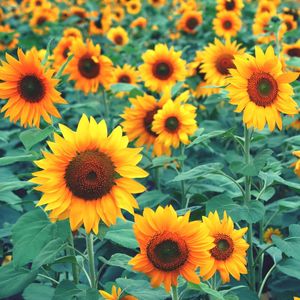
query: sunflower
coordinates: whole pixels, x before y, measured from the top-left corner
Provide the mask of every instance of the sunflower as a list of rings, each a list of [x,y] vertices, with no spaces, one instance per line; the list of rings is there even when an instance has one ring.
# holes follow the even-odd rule
[[[166,0],[148,0],[148,3],[152,6],[156,8],[159,8],[166,5]]]
[[[135,165],[143,158],[140,154],[141,148],[128,148],[128,138],[122,135],[122,130],[120,126],[116,127],[111,134],[107,136],[107,128],[104,120],[98,123],[91,116],[90,121],[87,116],[83,114],[75,132],[60,123],[60,127],[63,137],[55,133],[53,142],[47,142],[52,152],[43,152],[44,158],[34,163],[43,170],[33,173],[34,177],[30,181],[40,185],[35,189],[44,193],[37,205],[46,205],[45,211],[51,211],[49,218],[54,221],[69,218],[72,231],[77,230],[83,223],[87,234],[92,230],[96,235],[98,232],[98,226],[101,219],[108,226],[115,224],[117,217],[124,218],[121,212],[122,208],[133,214],[138,205],[131,193],[141,193],[146,189],[132,178],[145,178],[148,173]]]
[[[138,17],[138,18],[132,21],[130,25],[130,28],[139,28],[143,29],[146,28],[147,24],[147,19],[143,17]]]
[[[106,34],[109,29],[112,23],[112,19],[111,10],[110,6],[106,6],[106,7],[102,9],[100,13],[96,12],[93,12],[92,14],[92,18],[90,22],[89,30],[92,35],[95,34],[95,35],[100,34]]]
[[[258,6],[256,11],[256,15],[258,15],[262,13],[268,13],[272,15],[276,15],[277,8],[276,4],[272,1],[266,0],[261,0],[263,1],[259,1]]]
[[[204,267],[209,259],[210,255],[209,250],[213,248],[213,239],[208,236],[208,229],[199,221],[189,222],[190,212],[188,212],[183,216],[178,217],[176,212],[171,205],[164,208],[158,207],[155,212],[149,208],[145,208],[143,212],[143,216],[135,215],[135,222],[133,226],[135,235],[140,247],[140,253],[130,260],[128,264],[132,265],[134,270],[142,272],[151,278],[151,286],[158,287],[162,282],[169,293],[171,286],[178,286],[177,278],[180,274],[188,281],[198,284],[200,281],[198,276],[195,271],[200,265],[200,268]]]
[[[131,295],[126,295],[122,296],[122,292],[121,288],[117,288],[117,287],[113,285],[112,287],[111,294],[103,290],[100,290],[99,292],[104,299],[109,300],[137,300],[139,299]]]
[[[235,37],[240,30],[242,26],[242,24],[241,20],[234,12],[226,11],[222,11],[217,14],[215,19],[213,21],[213,28],[216,33],[217,36],[221,36],[227,39],[231,37]]]
[[[227,84],[227,78],[230,74],[229,71],[230,68],[234,68],[233,60],[235,55],[240,55],[244,53],[245,49],[241,49],[239,44],[235,41],[230,43],[230,40],[226,40],[225,45],[219,40],[215,37],[214,44],[210,43],[203,51],[203,63],[200,67],[200,71],[206,74],[205,77],[208,84],[213,85],[218,85],[222,86]]]
[[[67,66],[65,73],[70,74],[70,80],[75,80],[75,88],[82,90],[87,94],[89,92],[95,93],[98,89],[100,83],[102,85],[105,87],[109,85],[112,74],[113,69],[113,65],[111,61],[107,56],[101,55],[101,49],[99,44],[95,45],[93,43],[91,40],[87,40],[86,44],[80,39],[75,39],[71,47],[70,51],[74,56]]]
[[[47,8],[47,9],[51,8],[51,3],[47,0],[30,0],[28,6],[26,10],[27,13],[32,12],[34,12],[36,9],[41,8]]]
[[[217,0],[217,3],[216,10],[220,12],[225,11],[233,12],[233,13],[237,14],[241,14],[241,11],[244,6],[243,1],[241,0]]]
[[[281,14],[280,17],[285,25],[286,27],[286,31],[289,31],[297,29],[297,21],[295,21],[293,16],[288,14]]]
[[[82,34],[80,30],[76,28],[70,27],[65,29],[64,29],[63,33],[63,37],[67,37],[66,38],[70,37],[82,39]]]
[[[200,270],[200,274],[206,280],[212,277],[217,271],[219,272],[223,283],[230,282],[230,274],[237,280],[240,280],[240,274],[247,274],[246,261],[246,252],[249,246],[243,238],[248,229],[247,227],[238,230],[234,229],[234,225],[232,219],[224,212],[223,218],[221,221],[217,212],[210,212],[208,217],[203,217],[202,219],[205,226],[209,231],[209,235],[214,238],[215,247],[210,250],[211,257]]]
[[[194,11],[188,10],[184,12],[181,18],[178,23],[177,28],[178,29],[190,34],[194,34],[197,32],[197,28],[201,23],[202,25],[202,13],[198,11]]]
[[[114,9],[113,16],[112,14],[113,19],[117,22],[121,22],[123,19],[125,15],[125,11],[124,10],[121,6],[116,6]]]
[[[153,145],[153,155],[160,156],[163,154],[170,155],[170,147],[166,147],[161,143],[157,139],[158,136],[152,129],[154,117],[157,114],[158,110],[162,108],[163,104],[167,101],[166,97],[162,97],[160,101],[156,101],[154,97],[150,95],[145,94],[142,96],[138,96],[135,98],[130,98],[129,100],[133,107],[125,108],[124,114],[120,116],[125,120],[121,124],[128,137],[130,141],[136,140],[136,146],[146,146],[148,150]]]
[[[34,32],[39,35],[42,35],[48,32],[49,32],[49,27],[45,24],[56,22],[58,18],[59,11],[57,7],[53,7],[51,8],[43,8],[35,9],[32,17],[29,23],[29,24]]]
[[[60,93],[55,88],[59,81],[59,80],[52,78],[54,70],[48,69],[40,63],[39,58],[35,55],[33,51],[27,51],[25,55],[22,50],[18,48],[18,60],[6,53],[6,61],[8,62],[2,61],[2,66],[0,66],[0,99],[8,99],[6,104],[2,107],[1,112],[5,112],[5,117],[9,117],[11,121],[15,123],[19,120],[21,125],[25,127],[30,126],[34,126],[39,127],[41,117],[43,117],[47,123],[52,123],[50,115],[60,118],[61,117],[54,105],[56,103],[67,103],[64,99],[60,97]]]
[[[9,25],[7,24],[5,25],[0,25],[0,51],[10,50],[15,48],[18,44],[19,40],[18,42],[19,33],[11,29]]]
[[[285,56],[289,59],[295,57],[300,58],[300,39],[297,39],[299,40],[295,43],[291,44],[283,44],[282,53],[283,51],[284,56]],[[294,66],[289,65],[289,67],[297,71],[299,71],[300,69],[300,67]]]
[[[294,151],[293,154],[294,155],[298,158],[299,158],[292,166],[296,167],[295,168],[294,170],[295,174],[297,174],[300,178],[300,150],[296,150],[298,151]]]
[[[180,15],[181,15],[188,11],[197,11],[198,7],[197,2],[194,0],[188,0],[186,1],[181,1],[178,3],[173,3],[173,6],[177,7],[175,6],[181,5],[177,9],[175,13],[175,14]]]
[[[67,59],[70,52],[70,49],[74,41],[74,38],[72,37],[67,37],[69,38],[62,37],[58,44],[57,45],[53,50],[54,62],[53,67],[57,70],[64,64]]]
[[[127,44],[129,39],[128,40],[128,35],[126,31],[123,27],[119,26],[118,27],[110,29],[107,34],[107,38],[116,45],[119,46],[123,46]]]
[[[264,232],[263,237],[264,240],[266,244],[267,243],[271,244],[272,242],[272,236],[275,235],[280,237],[284,237],[283,236],[280,230],[279,229],[275,229],[271,227],[270,227]]]
[[[88,15],[85,9],[79,6],[72,6],[70,9],[70,16],[76,16],[78,19],[77,24],[81,24],[85,22],[88,18]]]
[[[281,64],[279,59],[275,56],[273,47],[269,46],[264,54],[260,47],[255,46],[255,57],[248,55],[244,57],[235,57],[234,62],[236,69],[230,69],[231,77],[229,81],[230,85],[227,89],[229,91],[230,103],[237,106],[235,112],[240,112],[244,110],[243,121],[248,127],[252,126],[262,131],[267,121],[270,130],[273,131],[276,123],[280,131],[282,128],[282,121],[280,113],[284,113],[290,115],[298,114],[297,103],[291,97],[293,94],[293,89],[289,83],[297,79],[299,73],[293,72],[289,72],[283,73]]]
[[[180,143],[187,144],[190,142],[188,137],[195,133],[197,129],[196,116],[196,107],[190,104],[186,103],[190,95],[188,90],[180,95],[173,101],[168,97],[169,99],[157,113],[154,118],[152,129],[158,136],[157,138],[160,143],[164,144],[165,147],[171,147],[178,148]]]
[[[126,3],[127,12],[130,14],[135,15],[139,13],[141,11],[142,5],[140,1],[141,0],[132,0]]]
[[[186,63],[181,57],[181,51],[175,51],[172,46],[169,50],[166,45],[162,44],[157,44],[153,50],[147,50],[142,56],[144,63],[139,68],[140,74],[142,78],[145,82],[145,86],[154,91],[161,91],[164,89],[173,85],[178,81],[184,81],[186,76]]]
[[[202,51],[197,51],[196,54],[194,61],[188,64],[189,73],[189,77],[193,77],[197,76],[199,80],[199,82],[195,90],[192,90],[192,94],[196,97],[198,98],[206,96],[210,96],[210,95],[219,93],[220,89],[216,88],[208,88],[209,84],[206,81],[206,73],[201,72],[201,65],[203,62],[203,55]]]

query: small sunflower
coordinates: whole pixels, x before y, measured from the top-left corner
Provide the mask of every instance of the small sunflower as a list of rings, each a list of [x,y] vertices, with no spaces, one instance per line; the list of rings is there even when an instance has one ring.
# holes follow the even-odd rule
[[[72,6],[70,9],[70,16],[76,16],[78,19],[77,24],[81,24],[88,20],[88,16],[87,11],[83,8],[79,6]]]
[[[229,69],[232,76],[229,80],[230,85],[226,88],[229,91],[230,103],[237,106],[235,112],[240,112],[244,111],[243,116],[243,121],[248,127],[252,126],[260,130],[264,128],[267,121],[270,131],[275,130],[275,123],[281,131],[282,127],[282,121],[280,113],[293,115],[298,113],[297,104],[291,97],[293,94],[293,89],[289,83],[297,79],[299,74],[295,72],[282,73],[282,66],[279,59],[275,56],[273,47],[269,46],[264,54],[260,47],[255,46],[255,57],[248,55],[244,57],[235,57],[234,62],[236,69]]]
[[[110,28],[112,23],[112,19],[111,10],[110,6],[107,6],[103,9],[102,9],[100,13],[96,12],[96,11],[92,13],[92,18],[90,21],[90,23],[89,30],[92,35],[103,34],[107,33]]]
[[[275,3],[273,1],[265,0],[261,0],[263,1],[259,1],[258,6],[256,12],[257,16],[258,15],[262,13],[268,13],[272,15],[276,15],[277,11],[277,7]]]
[[[152,6],[156,8],[161,8],[161,7],[166,5],[166,0],[148,0],[148,3]]]
[[[239,44],[235,41],[230,43],[230,40],[226,40],[225,45],[219,40],[215,37],[214,44],[210,43],[203,51],[203,63],[200,67],[200,71],[206,74],[206,81],[211,85],[218,85],[222,86],[227,84],[227,77],[230,75],[229,70],[230,68],[234,68],[233,60],[235,55],[240,55],[244,53],[245,49],[241,49]]]
[[[223,218],[221,221],[217,212],[210,212],[208,216],[202,218],[204,224],[209,231],[209,235],[214,238],[215,247],[210,250],[211,258],[207,260],[205,265],[200,270],[200,274],[206,280],[212,277],[217,271],[219,272],[223,283],[229,282],[231,274],[236,280],[240,280],[240,274],[247,274],[246,261],[246,252],[249,246],[243,238],[248,229],[247,227],[238,230],[234,229],[234,225],[232,219],[224,212]]]
[[[173,101],[169,98],[169,99],[158,112],[154,115],[154,119],[152,129],[158,136],[157,138],[159,142],[165,145],[165,147],[171,147],[178,148],[180,143],[187,144],[190,142],[188,137],[194,134],[197,129],[196,116],[196,107],[190,104],[186,103],[190,95],[188,90],[180,95]]]
[[[289,31],[297,29],[298,26],[297,21],[295,21],[293,16],[288,14],[281,14],[280,17],[282,21],[286,27],[286,31]]]
[[[283,44],[283,48],[282,51],[285,56],[289,59],[295,57],[300,58],[300,39],[297,39],[299,40],[295,43],[291,44]],[[289,67],[295,70],[299,71],[300,69],[300,67],[294,66],[289,65]]]
[[[74,41],[74,38],[72,37],[67,37],[69,38],[62,37],[58,44],[56,46],[53,50],[54,62],[53,67],[58,70],[65,62],[67,59],[70,52],[70,49]]]
[[[266,244],[267,243],[271,244],[272,242],[272,235],[277,235],[275,236],[283,237],[283,236],[280,230],[279,229],[275,229],[271,227],[270,227],[264,232],[263,237],[264,240]]]
[[[0,25],[0,51],[10,50],[15,48],[18,44],[19,40],[18,42],[19,33],[11,29],[9,25],[7,24],[5,25]]]
[[[170,147],[166,147],[161,143],[157,139],[158,136],[152,129],[154,117],[161,108],[167,99],[163,96],[160,101],[156,101],[154,97],[150,95],[145,94],[142,96],[138,96],[135,98],[130,98],[129,100],[133,107],[125,108],[124,114],[120,116],[125,120],[121,124],[128,137],[130,141],[136,140],[136,146],[145,146],[149,149],[153,145],[153,155],[160,156],[164,154],[170,155]]]
[[[130,28],[139,28],[143,29],[146,28],[147,24],[147,19],[143,17],[138,17],[138,18],[132,21],[130,25]]]
[[[129,40],[128,37],[128,35],[126,31],[123,27],[119,26],[118,27],[110,29],[107,34],[107,38],[116,45],[119,46],[123,46],[127,44]]]
[[[173,47],[169,48],[163,44],[159,44],[155,46],[154,50],[147,50],[142,56],[144,63],[139,68],[140,74],[145,83],[145,86],[154,91],[161,91],[164,89],[173,85],[178,81],[184,81],[186,76],[186,63],[181,57],[181,51],[175,51]]]
[[[70,37],[82,39],[82,34],[80,30],[76,28],[70,27],[65,29],[64,29],[63,33],[63,37],[69,38]]]
[[[127,12],[130,14],[135,15],[139,13],[141,11],[142,5],[140,1],[141,0],[132,0],[126,3]]]
[[[124,7],[118,6],[114,8],[113,15],[112,14],[113,19],[117,22],[121,22],[123,19],[125,15],[125,12],[123,8]]]
[[[43,152],[44,158],[34,163],[43,170],[33,173],[34,177],[30,181],[40,185],[35,189],[44,193],[37,205],[46,205],[45,211],[51,211],[49,218],[54,221],[69,218],[72,231],[77,230],[83,223],[87,234],[92,230],[96,235],[98,231],[98,226],[101,219],[108,226],[115,224],[117,217],[124,218],[120,209],[124,209],[133,214],[138,205],[131,193],[141,193],[146,189],[132,178],[142,178],[148,175],[144,170],[136,166],[143,156],[139,154],[142,148],[128,148],[128,138],[122,135],[122,130],[120,126],[116,127],[111,134],[107,136],[107,128],[104,120],[98,123],[92,117],[89,119],[83,114],[75,132],[60,123],[60,127],[63,137],[55,133],[53,142],[47,142],[52,152]]]
[[[300,150],[296,150],[298,151],[294,151],[293,154],[294,155],[299,159],[294,163],[292,164],[294,165],[291,165],[295,167],[294,171],[296,175],[297,174],[300,178]]]
[[[50,115],[60,118],[61,117],[54,105],[56,103],[67,103],[60,95],[60,94],[55,88],[59,80],[52,78],[55,70],[49,69],[46,70],[46,66],[41,65],[40,61],[34,51],[27,51],[25,55],[22,50],[18,48],[18,60],[6,53],[6,62],[2,60],[0,68],[0,99],[8,99],[6,104],[2,107],[1,112],[5,112],[4,117],[9,117],[10,121],[16,123],[19,119],[21,126],[25,127],[30,126],[34,126],[39,127],[41,117],[43,117],[47,123],[52,123]]]
[[[242,23],[240,18],[234,12],[226,11],[222,11],[217,14],[215,19],[213,21],[213,28],[216,33],[217,36],[220,36],[225,38],[226,39],[233,37],[235,37],[240,30],[242,26]]]
[[[142,272],[151,278],[151,286],[158,287],[162,282],[169,293],[171,286],[178,286],[177,278],[180,274],[188,281],[198,284],[200,282],[199,277],[195,272],[198,267],[203,268],[206,264],[210,257],[209,250],[213,248],[213,239],[208,236],[208,229],[199,221],[189,222],[190,211],[183,216],[178,217],[176,212],[171,205],[164,208],[158,207],[155,212],[149,208],[145,208],[143,212],[143,216],[135,215],[134,233],[140,246],[140,253],[135,256],[129,263],[137,271]]]
[[[65,71],[66,73],[70,74],[70,80],[75,80],[75,88],[82,90],[87,94],[89,92],[95,93],[98,89],[99,85],[100,84],[106,87],[109,85],[113,70],[113,65],[111,61],[107,56],[101,55],[101,49],[99,44],[95,45],[93,43],[91,40],[87,40],[86,44],[80,39],[75,39],[71,47],[70,51],[74,56],[68,65]]]
[[[241,0],[217,0],[217,3],[216,10],[220,12],[225,11],[233,12],[233,13],[237,14],[241,14],[241,11],[244,6],[243,1]]]
[[[178,29],[190,34],[195,34],[197,31],[197,27],[202,24],[202,13],[199,11],[194,11],[188,10],[186,11],[185,11],[180,20],[177,26]]]
[[[103,290],[99,290],[99,292],[104,299],[107,300],[137,300],[139,299],[131,295],[122,295],[123,292],[122,292],[121,288],[117,288],[114,284],[112,287],[111,293],[109,293]]]

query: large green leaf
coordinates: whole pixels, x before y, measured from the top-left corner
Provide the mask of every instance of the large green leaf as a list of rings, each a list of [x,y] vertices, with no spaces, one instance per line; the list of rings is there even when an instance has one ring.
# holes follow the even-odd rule
[[[9,264],[1,267],[0,270],[0,298],[2,299],[3,298],[12,296],[17,294],[23,291],[24,288],[34,281],[37,275],[37,271],[32,271],[25,268],[23,268],[15,269],[13,263],[9,263]]]
[[[215,290],[210,288],[207,284],[200,282],[202,283],[198,284],[189,283],[188,286],[189,289],[197,290],[207,294],[213,297],[213,299],[218,300],[225,300],[223,295],[219,292]]]
[[[117,254],[113,254],[109,260],[108,260],[101,256],[97,258],[99,259],[99,260],[108,265],[118,267],[125,269],[129,271],[132,271],[132,269],[130,265],[128,265],[129,260],[133,257],[120,253],[115,253]]]
[[[282,261],[277,265],[277,269],[283,273],[291,277],[298,278],[296,279],[300,280],[300,261],[296,259],[292,258],[289,258]]]
[[[32,283],[25,289],[22,295],[25,300],[52,300],[55,290],[53,287],[41,284],[36,283]]]
[[[168,196],[170,195],[163,194],[161,191],[157,190],[153,190],[145,192],[138,197],[137,196],[137,200],[141,209],[145,208],[146,207],[151,207],[151,208],[155,207],[159,204],[161,204],[170,197]]]

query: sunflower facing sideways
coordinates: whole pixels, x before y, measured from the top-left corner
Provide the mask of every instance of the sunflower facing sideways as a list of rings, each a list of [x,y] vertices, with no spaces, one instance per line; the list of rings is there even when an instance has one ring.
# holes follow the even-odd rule
[[[62,37],[58,44],[56,46],[53,50],[54,62],[53,67],[57,70],[64,64],[67,59],[70,52],[70,49],[73,43],[74,39],[75,38],[70,37],[68,38]]]
[[[215,38],[214,44],[210,43],[204,50],[202,53],[203,55],[203,63],[200,68],[200,72],[206,73],[206,80],[208,84],[215,85],[219,86],[227,84],[227,77],[230,75],[229,70],[230,68],[234,68],[233,60],[235,55],[240,55],[244,53],[245,49],[241,49],[239,44],[235,41],[231,42],[227,39],[224,45],[219,39]]]
[[[18,41],[19,33],[10,28],[11,27],[7,24],[5,25],[0,25],[0,51],[2,51],[10,49],[14,49],[18,44],[19,40]]]
[[[113,65],[111,61],[107,56],[101,55],[101,49],[99,44],[95,45],[93,43],[91,40],[87,40],[86,44],[80,39],[76,39],[72,44],[70,51],[74,56],[69,63],[66,68],[65,73],[70,74],[70,80],[75,80],[75,88],[78,89],[83,90],[86,95],[89,92],[95,93],[97,91],[100,84],[105,87],[109,86],[113,70]]]
[[[164,147],[164,145],[158,141],[158,136],[152,129],[153,124],[154,116],[167,100],[165,97],[162,97],[160,101],[156,101],[154,97],[150,95],[145,94],[142,96],[138,96],[135,98],[128,98],[132,105],[132,107],[126,107],[124,113],[125,114],[121,115],[124,120],[121,125],[122,125],[130,141],[138,140],[136,142],[136,146],[145,146],[149,149],[153,145],[153,155],[160,156],[163,154],[170,155],[170,147]]]
[[[169,99],[158,112],[154,115],[154,119],[152,129],[158,136],[157,140],[166,147],[170,147],[179,148],[180,142],[184,144],[189,144],[189,136],[195,133],[197,129],[196,116],[196,107],[190,104],[186,103],[190,95],[188,90],[180,95],[173,101],[168,97]]]
[[[119,46],[123,46],[127,44],[129,40],[128,37],[128,35],[126,31],[123,27],[119,26],[118,27],[110,29],[107,34],[107,38],[116,45]]]
[[[283,44],[283,46],[282,51],[284,55],[285,55],[287,59],[293,58],[295,57],[300,58],[300,39],[297,39],[299,40],[295,43],[291,44]],[[291,66],[289,63],[289,67],[294,69],[296,70],[300,70],[300,67],[295,66]]]
[[[121,208],[132,214],[138,205],[131,193],[141,193],[146,189],[132,178],[144,178],[149,174],[135,165],[142,159],[141,148],[128,148],[128,138],[122,135],[122,128],[118,126],[108,135],[105,121],[96,122],[94,118],[89,119],[84,114],[80,119],[76,132],[60,123],[60,127],[63,137],[55,133],[53,142],[47,142],[52,152],[43,151],[44,158],[34,163],[43,170],[33,173],[32,182],[40,185],[34,189],[41,191],[43,195],[37,205],[46,205],[45,211],[51,211],[49,218],[54,221],[69,218],[72,231],[77,230],[83,223],[87,234],[92,230],[97,235],[100,219],[108,226],[116,222],[117,217],[123,218]]]
[[[229,282],[231,274],[236,280],[240,280],[240,274],[247,274],[246,261],[246,252],[249,246],[243,238],[248,229],[247,227],[238,230],[234,229],[234,225],[232,219],[224,212],[223,218],[221,221],[217,212],[210,212],[208,216],[202,218],[203,223],[208,230],[210,235],[214,240],[215,247],[210,250],[211,258],[207,260],[205,265],[200,270],[200,275],[206,280],[210,279],[217,271],[219,272],[223,283]]]
[[[143,216],[135,215],[135,222],[133,226],[135,235],[140,247],[140,253],[130,260],[128,264],[132,265],[134,270],[144,273],[151,278],[151,285],[156,288],[162,283],[164,284],[166,291],[170,292],[171,286],[178,286],[177,280],[179,275],[183,276],[188,281],[197,284],[200,282],[199,276],[195,272],[197,268],[205,266],[210,258],[209,250],[214,247],[213,238],[208,236],[208,230],[201,221],[189,221],[190,211],[182,216],[178,217],[176,212],[171,205],[164,208],[158,207],[155,212],[149,208],[145,208],[143,212]]]
[[[274,54],[274,50],[272,46],[268,47],[265,54],[260,47],[255,46],[255,57],[248,55],[244,57],[235,57],[234,62],[236,69],[230,69],[231,77],[229,80],[230,85],[226,88],[229,92],[230,103],[237,106],[235,111],[240,112],[244,111],[243,116],[243,121],[248,127],[252,127],[262,130],[267,122],[271,132],[275,129],[275,123],[280,130],[282,129],[282,121],[280,113],[291,115],[298,114],[297,103],[291,97],[293,94],[293,89],[289,83],[297,79],[299,74],[295,72],[282,73],[282,66],[278,57]]]
[[[235,37],[240,30],[242,26],[242,23],[240,19],[234,12],[224,11],[218,13],[213,21],[213,28],[218,36],[221,36],[227,39],[231,37]]]
[[[55,103],[62,104],[68,103],[60,96],[60,93],[54,88],[60,80],[52,78],[54,71],[43,66],[34,51],[27,51],[25,55],[22,50],[18,48],[18,60],[6,53],[6,58],[7,62],[1,60],[0,73],[0,99],[7,99],[6,104],[2,107],[1,112],[5,112],[4,117],[9,117],[10,121],[15,123],[20,120],[20,124],[25,127],[30,126],[39,127],[41,117],[48,123],[52,123],[50,115],[60,118],[61,117],[54,105]]]
[[[138,300],[138,298],[134,297],[135,296],[124,294],[126,295],[122,295],[123,293],[124,292],[120,289],[122,288],[117,288],[114,284],[112,287],[111,294],[103,290],[99,290],[99,292],[104,299],[107,300]]]
[[[194,34],[197,32],[197,28],[201,23],[202,25],[202,16],[201,12],[197,11],[195,11],[187,10],[182,16],[177,26],[178,29],[190,34]]]
[[[142,56],[144,63],[139,68],[140,74],[142,79],[145,83],[145,86],[154,91],[160,92],[166,88],[174,85],[178,81],[183,81],[187,74],[186,66],[186,62],[181,58],[181,51],[175,51],[172,46],[169,50],[166,45],[162,44],[157,44],[153,50],[147,50]]]
[[[274,228],[270,227],[264,232],[263,237],[263,241],[264,239],[265,243],[267,243],[271,244],[272,242],[272,236],[275,235],[280,237],[284,237],[283,236],[281,232],[278,228]]]

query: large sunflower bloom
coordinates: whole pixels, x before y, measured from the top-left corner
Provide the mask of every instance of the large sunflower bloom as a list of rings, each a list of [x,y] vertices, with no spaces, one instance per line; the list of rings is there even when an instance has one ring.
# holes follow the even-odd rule
[[[105,87],[109,86],[113,70],[113,65],[111,61],[107,56],[101,55],[101,49],[99,44],[94,45],[92,41],[88,40],[86,44],[80,39],[75,39],[71,47],[70,51],[74,56],[68,65],[65,71],[66,73],[70,74],[70,80],[75,80],[75,88],[83,90],[87,94],[89,91],[94,93],[98,90],[99,84],[103,85]]]
[[[196,116],[196,107],[190,104],[186,103],[189,97],[189,90],[179,95],[173,102],[170,98],[164,105],[161,110],[158,111],[154,118],[152,129],[158,136],[158,141],[166,146],[164,147],[171,147],[178,148],[181,143],[186,144],[190,143],[189,138],[197,129]]]
[[[255,46],[255,57],[248,55],[244,57],[235,57],[234,62],[236,69],[229,69],[232,76],[229,80],[230,86],[226,88],[229,90],[230,104],[237,105],[236,112],[240,112],[244,111],[243,117],[243,121],[248,127],[252,126],[262,131],[267,121],[270,130],[273,131],[276,123],[280,131],[282,128],[282,121],[280,113],[284,113],[290,115],[298,114],[297,103],[291,97],[293,94],[293,89],[289,83],[297,79],[299,73],[293,72],[282,73],[282,66],[279,59],[275,56],[273,47],[269,46],[264,54],[260,47]]]
[[[133,214],[138,205],[131,193],[141,193],[146,189],[132,178],[146,177],[148,173],[135,165],[142,159],[141,148],[128,148],[128,138],[122,135],[122,130],[119,126],[113,130],[111,134],[107,136],[107,128],[104,120],[98,123],[92,117],[88,120],[87,115],[83,115],[75,132],[60,123],[60,127],[63,137],[54,133],[54,142],[47,142],[53,153],[43,152],[44,158],[34,163],[43,170],[33,173],[35,177],[30,181],[41,185],[35,188],[44,193],[37,205],[46,205],[45,211],[51,211],[49,216],[53,221],[69,218],[72,230],[77,230],[83,223],[87,234],[92,230],[97,234],[99,222],[101,219],[108,227],[116,222],[117,217],[124,218],[120,209],[124,209]]]
[[[213,248],[213,239],[208,236],[208,229],[199,221],[189,222],[190,211],[183,216],[178,217],[176,212],[171,205],[164,208],[159,207],[154,211],[148,207],[144,209],[143,216],[135,215],[134,233],[140,246],[140,253],[135,256],[129,263],[137,271],[143,272],[151,278],[151,286],[156,287],[163,283],[166,290],[170,291],[171,286],[178,286],[177,279],[180,274],[188,281],[198,284],[200,281],[198,276],[195,271],[199,266],[201,268],[206,265],[210,257],[209,250]]]
[[[217,37],[214,41],[214,44],[210,43],[203,51],[203,64],[201,64],[200,69],[201,72],[206,74],[206,79],[208,84],[214,85],[218,85],[222,86],[227,84],[227,77],[230,75],[229,70],[230,68],[234,68],[233,60],[235,55],[239,55],[244,53],[245,49],[241,49],[239,44],[235,41],[231,43],[230,40],[227,40],[224,45]]]
[[[153,145],[153,155],[159,156],[163,154],[170,155],[170,147],[164,147],[164,145],[158,141],[158,136],[152,129],[154,117],[159,109],[163,106],[167,99],[163,96],[160,101],[156,101],[154,97],[150,95],[145,94],[142,96],[138,96],[135,98],[130,98],[129,100],[133,106],[125,108],[124,114],[120,115],[125,119],[124,120],[121,125],[122,125],[130,141],[136,140],[137,138],[136,145],[139,146],[145,146],[149,149]]]
[[[155,46],[154,50],[147,50],[142,56],[144,63],[139,68],[142,79],[145,81],[145,86],[154,91],[161,91],[164,89],[173,85],[178,81],[183,81],[186,76],[186,62],[181,58],[181,51],[176,52],[172,46],[170,50],[165,44],[159,44]]]
[[[220,220],[217,212],[213,213],[210,212],[208,217],[203,217],[203,222],[209,231],[209,235],[214,238],[215,247],[210,250],[211,254],[211,258],[207,260],[205,265],[200,270],[200,275],[204,277],[207,280],[213,276],[217,270],[219,272],[223,283],[229,282],[231,274],[236,280],[240,280],[240,274],[247,274],[246,261],[246,251],[249,246],[243,238],[248,229],[247,227],[238,230],[234,229],[234,225],[232,219],[224,212],[223,220]]]
[[[47,123],[52,123],[50,115],[60,118],[61,117],[54,105],[56,103],[67,103],[60,95],[60,94],[55,88],[59,81],[60,80],[52,78],[55,70],[49,69],[46,70],[46,66],[41,65],[39,58],[34,53],[34,51],[27,51],[25,55],[22,50],[18,48],[18,60],[6,53],[6,62],[2,60],[0,68],[0,99],[8,99],[6,104],[2,107],[1,112],[5,112],[5,117],[9,117],[10,121],[16,123],[19,119],[21,126],[25,127],[30,126],[34,126],[39,127],[41,117],[43,117]]]
[[[139,299],[131,295],[123,295],[122,297],[122,292],[121,288],[118,287],[118,289],[114,284],[112,287],[111,293],[109,293],[103,290],[99,290],[99,292],[104,299],[109,300],[137,300]]]

